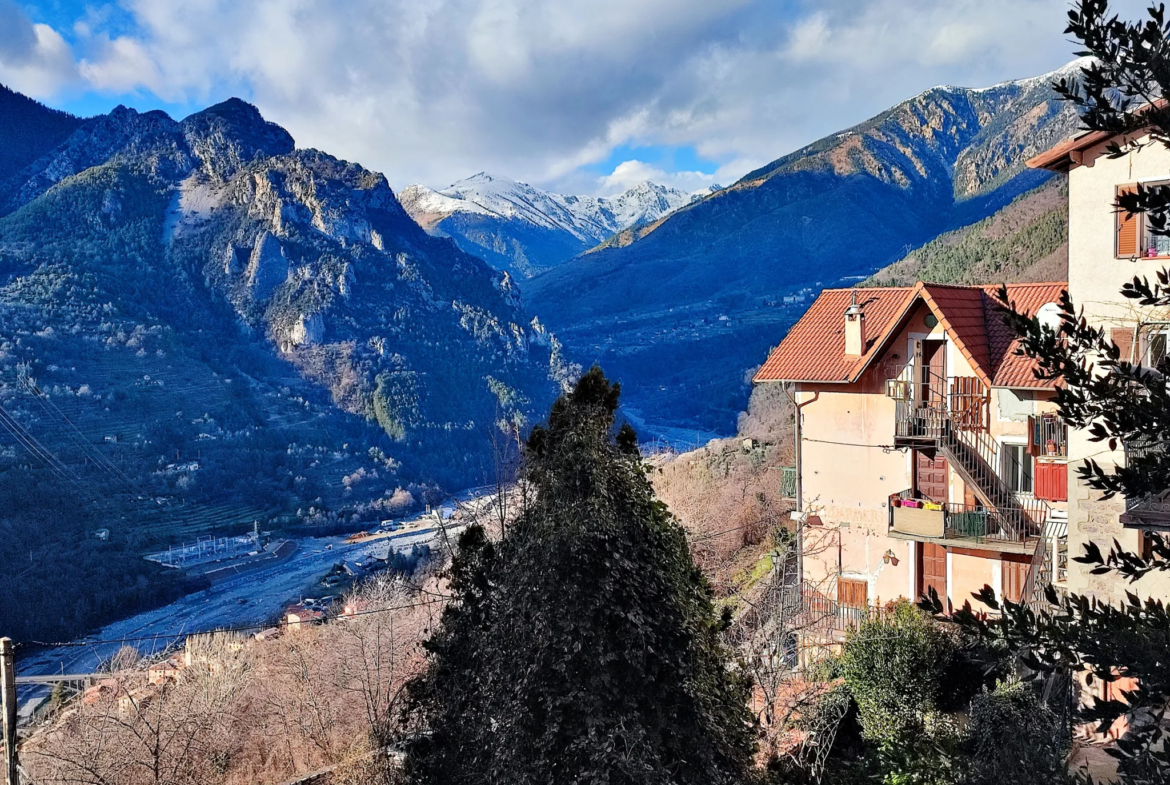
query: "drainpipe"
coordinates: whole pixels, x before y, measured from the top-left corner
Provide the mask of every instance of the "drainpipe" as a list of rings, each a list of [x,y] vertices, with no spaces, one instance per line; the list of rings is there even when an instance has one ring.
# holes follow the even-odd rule
[[[798,529],[798,585],[803,586],[803,535],[804,521],[800,519],[800,514],[804,513],[803,504],[803,471],[802,448],[802,434],[801,421],[803,408],[819,399],[819,391],[814,393],[812,398],[802,403],[796,402],[795,391],[790,394],[785,390],[794,407],[794,457],[796,478],[795,496],[797,517],[799,522]]]

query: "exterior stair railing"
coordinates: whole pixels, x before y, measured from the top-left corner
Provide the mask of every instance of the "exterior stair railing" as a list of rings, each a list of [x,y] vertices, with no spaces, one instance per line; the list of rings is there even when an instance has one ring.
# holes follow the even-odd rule
[[[976,380],[964,378],[949,379],[929,375],[923,380],[912,384],[891,385],[892,391],[903,394],[896,397],[895,438],[925,443],[941,451],[982,503],[995,512],[1007,538],[1021,542],[1039,535],[1049,515],[1049,506],[1043,500],[1019,498],[995,468],[998,462],[998,446],[987,430],[988,393]],[[920,394],[917,401],[911,394],[913,386],[934,394]]]

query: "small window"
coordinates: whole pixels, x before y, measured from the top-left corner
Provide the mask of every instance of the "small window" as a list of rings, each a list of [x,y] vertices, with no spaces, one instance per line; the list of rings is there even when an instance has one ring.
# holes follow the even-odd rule
[[[868,582],[864,580],[843,578],[838,578],[838,604],[842,607],[856,609],[866,609],[868,605]]]
[[[1011,490],[1020,493],[1033,493],[1032,456],[1028,454],[1026,444],[1001,444],[1002,476]]]
[[[1157,370],[1165,374],[1170,368],[1168,364],[1168,356],[1170,348],[1170,325],[1164,324],[1156,324],[1145,327],[1142,331],[1142,352],[1141,361],[1146,367]]]
[[[1146,215],[1140,216],[1142,242],[1141,255],[1148,258],[1170,257],[1170,236],[1155,232]],[[1161,183],[1156,185],[1160,189],[1168,183]]]

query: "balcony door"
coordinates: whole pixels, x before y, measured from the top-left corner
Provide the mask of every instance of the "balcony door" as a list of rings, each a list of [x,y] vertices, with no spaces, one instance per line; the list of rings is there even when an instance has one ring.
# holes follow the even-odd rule
[[[932,587],[949,612],[949,605],[947,594],[946,550],[944,546],[929,542],[920,542],[916,550],[917,556],[917,589],[919,596],[929,597],[929,592]]]
[[[919,389],[917,393],[917,399],[919,406],[941,409],[945,406],[946,394],[946,342],[942,340],[922,340],[915,343],[917,366],[919,370]]]
[[[918,498],[923,498],[940,503],[947,503],[949,499],[948,488],[948,464],[946,458],[938,453],[930,454],[920,450],[914,450],[914,489],[917,493]]]

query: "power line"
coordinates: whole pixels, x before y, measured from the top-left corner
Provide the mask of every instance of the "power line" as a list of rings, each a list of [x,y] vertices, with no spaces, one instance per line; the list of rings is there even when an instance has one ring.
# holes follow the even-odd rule
[[[16,648],[34,646],[45,648],[82,648],[90,646],[169,639],[176,639],[198,635],[207,635],[268,629],[277,625],[269,624],[259,624],[216,628],[199,632],[182,632],[144,636],[136,636],[111,639],[90,639],[79,641],[67,641],[51,642],[32,640],[14,642]],[[425,601],[362,611],[356,611],[350,614],[345,614],[343,618],[351,618],[444,603],[442,599],[431,599]]]
[[[119,481],[133,493],[142,494],[141,490],[133,480],[110,460],[93,446],[80,430],[58,406],[26,375],[20,375],[18,380],[30,394],[36,398],[44,410],[51,416],[55,413],[70,428],[70,438],[87,454],[94,460],[95,464]]]

